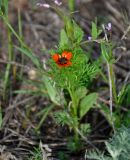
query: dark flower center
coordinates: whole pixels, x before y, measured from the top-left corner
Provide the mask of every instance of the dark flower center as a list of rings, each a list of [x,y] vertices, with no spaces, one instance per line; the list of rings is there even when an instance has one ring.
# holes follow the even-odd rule
[[[65,57],[61,57],[60,59],[59,57],[58,63],[63,64],[67,64],[67,59]]]

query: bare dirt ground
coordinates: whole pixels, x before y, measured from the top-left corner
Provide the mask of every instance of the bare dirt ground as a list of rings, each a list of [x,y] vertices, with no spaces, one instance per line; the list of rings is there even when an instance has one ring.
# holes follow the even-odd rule
[[[2,100],[3,81],[2,76],[4,73],[5,68],[7,59],[7,30],[5,26],[0,19],[0,75],[1,73],[0,80],[0,105],[2,106],[3,118],[3,125],[1,130],[0,128],[0,160],[11,160],[15,159],[20,160],[26,160],[28,156],[33,149],[38,146],[41,140],[42,146],[50,155],[50,159],[58,160],[57,153],[60,151],[68,152],[66,148],[66,139],[70,133],[66,128],[57,126],[51,116],[47,118],[41,128],[39,133],[36,132],[34,128],[38,125],[39,119],[36,115],[41,109],[51,104],[50,100],[46,97],[37,96],[33,95],[29,95],[17,94],[13,95],[13,91],[16,89],[20,89],[24,87],[30,87],[25,85],[22,80],[14,81],[10,74],[10,83],[12,84],[8,91],[8,97],[6,101]],[[130,0],[80,0],[82,1],[76,5],[76,11],[79,11],[74,14],[75,21],[83,28],[85,33],[86,37],[90,34],[91,22],[97,17],[99,24],[103,23],[112,22],[112,37],[116,44],[116,49],[114,50],[114,54],[117,59],[119,59],[115,66],[115,72],[118,79],[117,84],[120,89],[120,85],[126,80],[128,84],[129,82],[127,80],[130,73],[130,39],[129,33],[124,34],[128,27],[130,23],[129,19],[130,17]],[[42,51],[49,49],[54,48],[58,42],[60,30],[63,26],[63,23],[56,13],[49,9],[40,8],[36,7],[34,2],[25,0],[21,1],[15,0],[11,0],[9,6],[9,15],[11,23],[15,29],[18,30],[18,24],[17,11],[20,6],[21,12],[24,38],[29,47],[31,47],[35,54],[43,60],[49,58],[49,55],[47,55],[47,51]],[[110,130],[108,123],[106,122],[102,125],[97,125],[103,121],[103,119],[100,114],[97,116],[97,121],[95,122],[95,115],[98,112],[94,112],[89,114],[92,119],[88,118],[90,122],[91,121],[98,127],[96,129],[90,137],[91,141],[95,140],[97,146],[102,147],[102,140],[108,138]],[[82,152],[76,155],[72,154],[70,160],[83,160],[85,148]],[[62,8],[63,8],[65,12],[68,12],[67,6],[67,2],[68,1],[64,0]],[[19,63],[20,56],[15,50],[15,58]],[[25,65],[32,66],[31,61],[25,59]],[[29,71],[24,69],[24,73],[27,78],[27,76]],[[99,51],[98,47],[94,49],[98,56]],[[102,93],[102,95],[108,97],[107,93]],[[18,44],[17,41],[14,37],[14,43]],[[92,148],[87,145],[86,149]],[[97,85],[100,85],[99,81]]]

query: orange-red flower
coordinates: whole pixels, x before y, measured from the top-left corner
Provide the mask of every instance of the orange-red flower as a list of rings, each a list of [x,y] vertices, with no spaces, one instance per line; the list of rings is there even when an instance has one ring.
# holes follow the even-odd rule
[[[67,51],[63,51],[65,52],[61,52],[63,53],[60,55],[56,53],[57,54],[52,55],[52,58],[56,63],[59,67],[67,67],[71,65],[73,63],[70,61],[72,57],[72,53]]]

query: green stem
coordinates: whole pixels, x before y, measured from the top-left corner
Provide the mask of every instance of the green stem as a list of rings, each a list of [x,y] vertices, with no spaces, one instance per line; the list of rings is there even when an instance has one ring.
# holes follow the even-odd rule
[[[22,42],[24,40],[22,30],[22,24],[21,15],[21,11],[18,7],[18,22],[19,36],[21,40],[22,38]],[[24,54],[22,54],[21,57],[21,62],[23,66],[24,64]],[[21,68],[20,75],[21,78],[23,74],[23,68]],[[21,47],[22,49],[22,44]]]
[[[77,107],[74,94],[73,89],[71,89],[69,88],[68,90],[71,97],[72,103],[72,108],[73,110],[72,115],[77,117]]]
[[[75,0],[68,0],[68,3],[69,9],[72,13],[73,12],[75,7]]]
[[[6,68],[4,80],[4,92],[3,99],[7,98],[6,97],[6,92],[9,80],[9,75],[11,67],[11,65],[12,64],[8,63]],[[8,29],[8,61],[12,61],[12,56],[13,58],[12,51],[12,43],[11,39],[12,41],[10,29],[8,27],[7,31]]]
[[[111,73],[112,69],[111,71],[112,67],[111,69],[111,64],[109,64],[108,60],[107,63],[108,74],[109,82],[109,87],[110,101],[109,99],[110,110],[111,122],[113,130],[115,131],[115,128],[113,118],[113,97],[112,84],[112,71]]]
[[[122,120],[121,116],[121,112],[120,107],[118,101],[116,89],[115,82],[115,77],[113,71],[113,65],[112,64],[108,64],[110,65],[110,74],[112,86],[113,97],[115,101],[116,107],[116,111],[115,112],[119,117],[118,122],[120,118],[120,124],[121,122],[121,118]],[[115,121],[115,126],[117,124]]]
[[[117,96],[115,82],[115,78],[113,70],[113,64],[109,64],[110,71],[110,75],[112,86],[112,90],[114,99],[116,104],[118,104]]]
[[[78,120],[77,110],[78,106],[76,100],[74,92],[72,88],[68,88],[68,90],[70,94],[72,102],[72,110],[71,115],[73,118],[77,118]],[[78,143],[79,139],[79,134],[78,136],[77,128],[79,128],[79,122],[77,122],[75,126],[73,126],[74,131],[75,135],[74,134],[75,143]]]
[[[22,39],[23,39],[22,26],[21,13],[21,11],[18,7],[18,23],[19,35],[21,38]]]

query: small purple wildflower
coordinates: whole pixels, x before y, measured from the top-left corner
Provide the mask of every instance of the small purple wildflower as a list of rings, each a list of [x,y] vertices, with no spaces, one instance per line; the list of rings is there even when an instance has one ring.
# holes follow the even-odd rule
[[[59,6],[63,4],[62,3],[60,0],[54,0],[54,3]]]
[[[87,40],[92,40],[92,37],[90,36],[86,37],[89,39]]]
[[[40,7],[50,8],[50,5],[46,3],[37,3],[36,5]]]
[[[112,24],[110,23],[108,23],[106,27],[105,26],[106,30],[110,31],[112,28]]]

